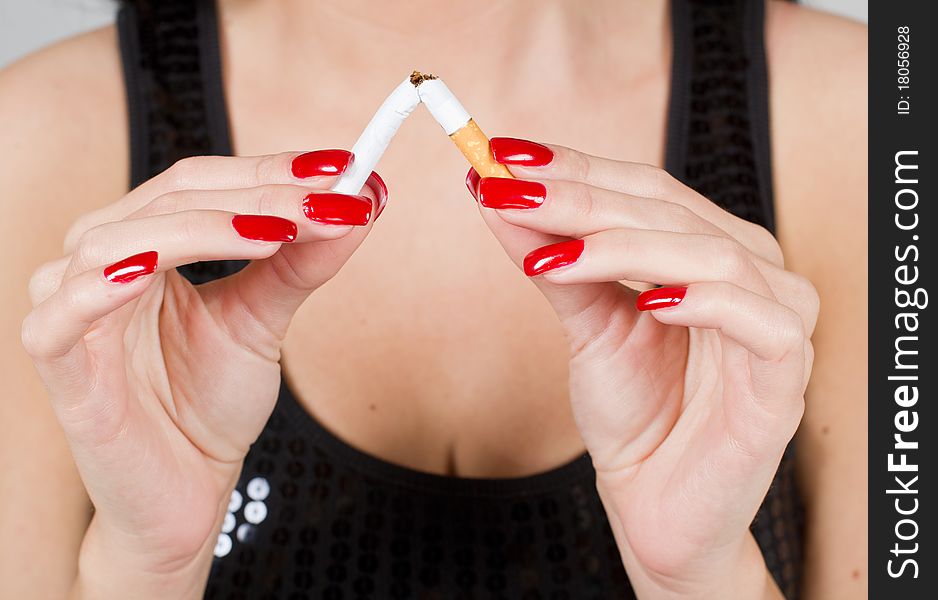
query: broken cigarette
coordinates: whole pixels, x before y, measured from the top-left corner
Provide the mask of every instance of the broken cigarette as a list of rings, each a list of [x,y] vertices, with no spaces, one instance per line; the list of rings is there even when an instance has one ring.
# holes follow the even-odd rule
[[[352,148],[353,160],[332,187],[332,191],[348,194],[359,194],[366,181],[376,166],[394,136],[402,124],[420,102],[416,89],[408,77],[385,99]]]
[[[352,148],[354,158],[333,186],[332,191],[348,194],[358,194],[402,124],[422,101],[481,177],[513,177],[507,168],[495,161],[488,139],[448,87],[436,76],[415,71],[410,76],[398,85],[384,101],[363,131]]]
[[[432,75],[414,71],[408,80],[415,89],[420,99],[481,177],[497,177],[512,178],[510,171],[503,165],[495,161],[491,149],[489,140],[459,101],[442,80]]]

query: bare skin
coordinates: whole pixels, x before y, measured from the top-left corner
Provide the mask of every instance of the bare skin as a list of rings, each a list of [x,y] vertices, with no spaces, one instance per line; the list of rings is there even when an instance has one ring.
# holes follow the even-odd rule
[[[542,295],[520,275],[478,215],[460,183],[467,167],[434,123],[421,114],[406,125],[380,167],[393,197],[379,225],[335,278],[310,298],[294,319],[283,349],[285,374],[311,413],[348,442],[383,458],[423,470],[462,475],[514,476],[554,467],[584,450],[567,400],[567,346],[556,317]],[[495,4],[485,22],[446,14],[447,36],[434,36],[432,22],[417,36],[408,28],[413,15],[390,15],[367,21],[354,4],[295,3],[279,14],[265,3],[223,2],[226,75],[236,151],[242,156],[321,147],[347,147],[387,89],[414,67],[442,73],[489,133],[558,142],[600,156],[661,165],[669,55],[664,6],[595,3],[589,16],[539,2],[536,10],[521,3]],[[817,355],[800,436],[800,465],[811,511],[808,598],[852,598],[865,592],[865,507],[843,499],[864,495],[864,378],[857,376],[865,363],[865,254],[865,102],[865,28],[779,3],[769,10],[769,48],[779,233],[788,268],[813,280],[824,306],[814,339]],[[125,194],[126,152],[123,98],[113,30],[105,29],[49,49],[0,74],[0,125],[14,143],[5,145],[0,184],[5,204],[2,259],[11,284],[4,287],[3,361],[9,391],[2,418],[0,495],[10,507],[2,512],[21,544],[0,557],[4,595],[36,594],[36,584],[47,586],[48,597],[59,597],[74,577],[78,547],[90,517],[88,500],[39,382],[17,342],[19,324],[30,306],[23,290],[37,264],[59,257],[65,232],[76,218]],[[478,40],[478,52],[470,56],[446,40],[463,37]],[[531,110],[525,103],[560,88],[550,105]],[[549,75],[525,66],[543,60],[557,66]],[[580,120],[565,118],[586,103],[592,110]]]

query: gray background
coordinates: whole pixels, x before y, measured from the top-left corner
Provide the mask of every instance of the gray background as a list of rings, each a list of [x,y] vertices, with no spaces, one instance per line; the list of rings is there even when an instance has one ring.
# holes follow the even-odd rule
[[[115,0],[0,0],[0,68],[22,56],[53,42],[84,31],[104,25],[113,21],[116,5]],[[803,0],[804,4],[865,21],[867,17],[867,0]]]

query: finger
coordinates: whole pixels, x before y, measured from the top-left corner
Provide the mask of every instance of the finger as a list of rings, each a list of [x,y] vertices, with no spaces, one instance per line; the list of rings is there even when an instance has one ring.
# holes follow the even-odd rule
[[[296,226],[291,222],[273,216],[257,217],[266,220],[271,228],[278,228],[283,234],[279,241],[251,239],[238,231],[239,219],[245,217],[224,211],[202,210],[187,211],[103,224],[85,233],[72,256],[65,276],[77,274],[97,265],[111,263],[127,255],[153,250],[159,252],[161,272],[194,262],[213,260],[266,258],[276,252],[280,245],[296,235]]]
[[[94,323],[141,295],[151,282],[158,263],[158,255],[152,251],[126,258],[106,268],[97,267],[67,278],[51,295],[36,306],[25,319],[22,326],[22,343],[39,369],[45,383],[54,392],[51,396],[80,397],[89,391],[94,382],[86,348],[82,339]]]
[[[326,189],[334,182],[334,178],[342,173],[353,159],[352,153],[343,150],[320,150],[306,153],[290,152],[254,157],[231,157],[209,156],[192,157],[181,160],[168,169],[134,189],[120,200],[96,211],[84,215],[70,228],[65,241],[65,252],[70,252],[84,232],[100,224],[121,220],[140,209],[157,197],[180,190],[230,190],[277,184],[291,184]]]
[[[375,209],[372,198],[366,196],[340,194],[293,185],[266,185],[257,187],[228,190],[185,190],[168,193],[158,197],[127,217],[131,220],[149,216],[170,214],[190,210],[217,210],[246,215],[260,215],[277,216],[296,224],[298,228],[296,242],[301,243],[342,237],[350,232],[354,226],[363,226],[369,222]]]
[[[768,298],[730,283],[717,281],[692,284],[684,288],[659,288],[643,292],[637,300],[638,310],[651,311],[654,317],[664,323],[710,329],[717,329],[741,345],[763,361],[780,361],[793,352],[802,353],[805,336],[800,319],[794,311]]]
[[[664,200],[682,205],[731,235],[771,262],[782,265],[782,253],[774,237],[764,228],[736,216],[713,203],[676,179],[664,170],[647,164],[619,161],[592,156],[563,146],[538,144],[524,140],[509,138],[491,138],[492,150],[497,161],[507,166],[516,177],[523,179],[561,180],[574,181],[634,196]],[[536,146],[544,150],[530,149]]]
[[[673,196],[675,192],[686,193],[690,188],[681,187],[664,171],[648,164],[614,160],[594,156],[562,146],[549,144],[537,144],[529,141],[495,137],[490,140],[493,153],[496,161],[509,167],[514,175],[523,178],[575,181],[598,187],[642,197],[657,198]],[[544,149],[538,152],[540,160],[524,160],[524,154],[519,161],[519,147],[534,145]]]
[[[481,179],[479,186],[479,201],[482,206],[495,210],[499,217],[512,224],[554,235],[579,238],[604,230],[629,228],[729,236],[726,232],[681,204],[667,201],[630,195],[571,181],[528,180],[489,177]]]
[[[585,283],[581,285],[559,285],[545,278],[537,278],[532,281],[546,297],[566,329],[574,348],[578,347],[602,330],[612,316],[612,311],[623,303],[617,301],[623,293],[631,293],[622,286],[614,283]],[[479,206],[483,218],[510,258],[521,268],[526,254],[531,248],[560,242],[566,238],[541,232],[511,224],[498,216],[494,210]],[[466,181],[470,194],[477,198],[480,179],[476,171],[470,168]],[[637,316],[637,312],[620,313],[622,327],[630,327]]]
[[[683,205],[663,200],[631,196],[575,182],[543,180],[522,180],[502,178],[482,178],[479,184],[479,201],[482,206],[495,210],[500,218],[514,225],[554,235],[576,238],[581,238],[594,233],[615,229],[640,229],[715,236],[731,238],[728,233]],[[818,306],[817,294],[812,285],[802,277],[786,271],[756,252],[750,258],[779,301],[797,311],[802,317],[806,330],[810,335],[816,325]],[[753,251],[752,247],[740,242],[746,249]]]
[[[804,355],[806,338],[800,317],[791,309],[752,291],[726,282],[693,283],[685,288],[662,288],[648,291],[639,296],[637,303],[639,309],[649,311],[656,320],[671,325],[718,330],[723,335],[739,345],[750,355],[748,372],[754,399],[777,415],[800,416],[800,409],[794,400],[802,396],[805,364]]]
[[[281,250],[267,259],[254,261],[233,277],[210,284],[210,288],[222,294],[233,291],[242,302],[246,309],[245,317],[256,320],[265,328],[279,338],[283,337],[293,315],[311,292],[333,277],[360,245],[388,202],[388,188],[377,173],[372,173],[361,193],[375,204],[375,212],[366,225],[354,228],[350,233],[338,239],[283,246]]]
[[[38,305],[54,293],[56,289],[60,286],[71,257],[66,256],[41,265],[33,274],[30,279],[28,286],[28,290],[33,308]]]
[[[726,281],[775,300],[770,287],[752,261],[751,254],[740,244],[732,239],[718,236],[629,229],[620,229],[596,233],[583,239],[540,248],[529,253],[524,260],[525,273],[531,276],[540,276],[554,283],[565,284],[617,281],[630,281],[674,285],[686,285],[693,282],[712,281]]]

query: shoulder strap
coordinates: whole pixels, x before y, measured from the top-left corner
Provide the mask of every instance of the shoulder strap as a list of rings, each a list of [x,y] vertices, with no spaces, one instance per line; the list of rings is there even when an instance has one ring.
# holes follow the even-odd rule
[[[764,0],[672,0],[673,59],[666,166],[671,173],[716,203],[737,215],[775,231],[769,124],[768,87],[764,39]]]
[[[131,139],[131,185],[135,186],[188,156],[210,154],[231,155],[227,115],[222,84],[216,11],[214,0],[161,0],[153,3],[125,4],[118,17],[118,28],[128,101]]]
[[[130,186],[134,187],[165,170],[182,158],[199,155],[232,155],[226,104],[223,89],[216,8],[214,0],[160,0],[154,2],[126,3],[120,11],[117,23],[128,105],[130,140]],[[179,270],[194,283],[202,283],[228,275],[243,267],[246,261],[213,261],[184,266]]]

